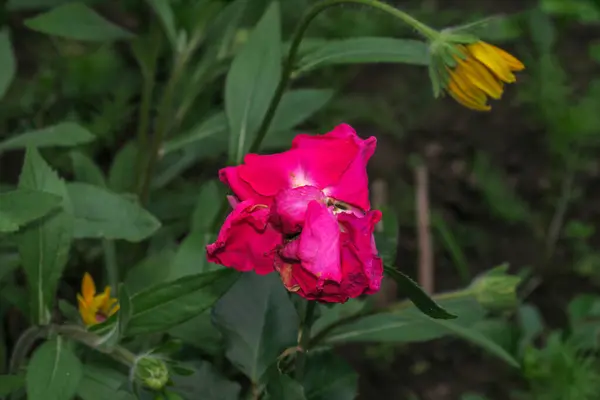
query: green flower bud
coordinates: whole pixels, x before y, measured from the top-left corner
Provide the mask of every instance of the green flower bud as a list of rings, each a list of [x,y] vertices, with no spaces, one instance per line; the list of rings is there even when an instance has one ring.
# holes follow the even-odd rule
[[[496,268],[489,272],[478,278],[472,283],[471,288],[473,294],[479,303],[484,307],[493,310],[501,310],[514,308],[518,302],[516,290],[521,280],[519,276],[509,275],[505,273],[507,266],[502,266]]]
[[[136,361],[134,367],[134,372],[135,378],[145,386],[153,390],[159,390],[163,389],[169,380],[169,371],[167,366],[164,361],[156,357],[148,355],[141,355]]]

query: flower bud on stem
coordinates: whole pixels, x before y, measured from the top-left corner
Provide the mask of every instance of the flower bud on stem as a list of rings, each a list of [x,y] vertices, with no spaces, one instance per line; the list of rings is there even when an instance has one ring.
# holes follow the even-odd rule
[[[157,357],[145,354],[137,355],[125,348],[119,345],[108,347],[102,345],[103,339],[96,334],[88,331],[77,325],[54,325],[51,330],[52,331],[81,343],[93,349],[106,354],[122,364],[130,368],[132,380],[136,380],[146,387],[157,391],[162,390],[169,380],[169,371],[164,361]]]

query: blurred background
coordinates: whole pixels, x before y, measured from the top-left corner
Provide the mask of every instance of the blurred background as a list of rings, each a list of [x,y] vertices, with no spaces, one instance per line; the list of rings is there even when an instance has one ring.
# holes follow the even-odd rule
[[[396,252],[396,264],[409,275],[419,277],[419,251],[416,229],[416,170],[426,171],[433,246],[433,280],[435,293],[463,287],[480,273],[507,262],[510,271],[524,277],[519,293],[522,303],[516,312],[497,314],[477,322],[478,329],[520,360],[524,368],[517,370],[461,340],[450,338],[419,342],[343,346],[339,352],[359,372],[359,398],[420,399],[426,400],[541,399],[572,400],[600,399],[600,369],[598,362],[600,335],[600,258],[597,227],[600,220],[599,150],[600,138],[600,35],[600,0],[407,0],[390,2],[437,29],[494,17],[476,28],[481,38],[512,53],[527,66],[488,114],[465,109],[448,98],[434,99],[426,67],[400,64],[334,65],[299,77],[292,86],[332,89],[304,99],[314,108],[293,132],[268,139],[268,149],[286,148],[294,131],[324,133],[340,122],[350,123],[363,138],[375,134],[379,143],[369,171],[379,205],[385,212],[386,237],[378,242],[381,251]],[[47,36],[26,27],[22,22],[36,15],[39,4],[61,4],[60,0],[9,1],[0,21],[10,26],[18,73],[0,106],[0,140],[15,132],[37,129],[67,120],[77,121],[100,138],[83,151],[106,173],[113,189],[126,191],[135,179],[130,144],[137,134],[143,87],[148,84],[129,48],[122,43],[90,43]],[[217,67],[185,76],[201,95],[183,96],[174,115],[177,125],[172,136],[197,139],[170,142],[162,151],[152,188],[157,193],[148,208],[163,221],[174,221],[193,212],[199,185],[213,177],[226,160],[222,135],[207,136],[205,122],[214,109],[223,105],[224,66]],[[341,6],[318,17],[308,32],[314,40],[370,36],[416,38],[415,33],[383,14],[354,6]],[[148,8],[133,0],[89,2],[102,16],[130,32],[142,29],[148,17]],[[241,44],[268,4],[267,0],[252,0],[237,29],[231,34],[232,48]],[[162,92],[170,74],[168,46],[158,44],[148,33],[149,50],[158,52],[154,85]],[[0,158],[0,182],[11,185],[17,181],[24,153],[7,151]],[[283,37],[288,38],[309,0],[283,0]],[[190,27],[200,22],[193,2],[173,1],[177,19]],[[63,152],[49,148],[44,152],[65,177],[73,176],[72,159]],[[75,297],[82,269],[67,269],[67,284],[60,289],[65,297]],[[99,256],[83,243],[77,248],[75,264],[97,265]],[[380,294],[382,304],[397,297],[393,287]],[[174,238],[182,235],[177,224],[168,225]],[[152,240],[166,241],[167,233]]]

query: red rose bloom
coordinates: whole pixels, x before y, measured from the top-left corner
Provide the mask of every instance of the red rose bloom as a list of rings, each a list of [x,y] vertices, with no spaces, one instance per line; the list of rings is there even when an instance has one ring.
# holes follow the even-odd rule
[[[349,125],[342,124],[325,135],[297,135],[289,151],[271,155],[248,154],[241,166],[223,168],[220,172],[220,179],[229,186],[235,195],[234,208],[222,227],[216,242],[207,246],[208,260],[242,271],[254,270],[261,275],[275,270],[279,273],[286,288],[308,299],[331,302],[344,302],[349,298],[378,292],[383,274],[382,261],[377,255],[373,234],[374,227],[381,217],[381,212],[370,210],[366,164],[377,146],[375,137],[364,140],[360,139]]]

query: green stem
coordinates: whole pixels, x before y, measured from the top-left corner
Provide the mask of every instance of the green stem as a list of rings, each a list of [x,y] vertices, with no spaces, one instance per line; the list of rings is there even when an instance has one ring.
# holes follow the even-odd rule
[[[359,4],[371,7],[387,13],[401,20],[415,29],[430,40],[434,40],[440,35],[437,31],[427,26],[406,13],[389,5],[376,0],[325,0],[315,4],[309,9],[300,22],[294,33],[288,55],[280,81],[272,98],[264,118],[255,138],[248,152],[253,153],[258,151],[274,117],[278,106],[285,91],[292,75],[295,62],[301,42],[311,22],[318,14],[331,7],[344,4]]]
[[[47,325],[43,327],[35,325],[30,327],[21,334],[14,347],[9,364],[9,370],[10,374],[17,374],[19,369],[23,364],[29,353],[37,340],[43,337],[47,334],[48,329]]]
[[[141,201],[144,204],[148,199],[150,186],[152,179],[155,166],[159,158],[160,147],[168,131],[172,105],[176,87],[179,80],[184,69],[186,58],[180,55],[176,58],[173,70],[166,85],[165,90],[159,108],[156,132],[152,139],[149,150],[148,159],[139,192]]]
[[[433,41],[439,37],[440,33],[417,20],[408,14],[385,3],[375,0],[325,0],[313,5],[304,15],[297,27],[293,35],[291,44],[281,77],[274,95],[271,100],[264,118],[250,147],[249,153],[254,153],[258,152],[272,122],[280,102],[292,76],[295,62],[297,57],[301,42],[312,20],[319,14],[328,8],[344,4],[358,4],[368,6],[379,10],[389,14],[409,25],[418,31],[428,39]],[[216,229],[219,225],[227,211],[228,202],[224,202],[212,225]]]
[[[330,332],[343,325],[354,322],[360,319],[382,313],[393,312],[399,312],[414,305],[409,299],[397,303],[392,304],[386,307],[371,309],[359,312],[338,320],[327,326],[317,333],[314,338],[310,339],[309,348],[315,347],[327,337]],[[462,290],[444,293],[432,296],[437,301],[454,299],[471,296],[473,295],[471,289],[467,288]]]
[[[173,70],[167,82],[163,96],[160,103],[157,121],[157,128],[150,147],[147,162],[139,192],[142,203],[145,203],[148,199],[154,169],[159,157],[160,148],[171,126],[173,102],[176,87],[185,69],[186,64],[202,40],[202,30],[198,29],[188,43],[185,49],[176,55]]]
[[[77,325],[54,325],[52,328],[53,331],[63,336],[81,343],[93,349],[108,355],[117,361],[129,367],[134,366],[136,361],[136,355],[125,348],[120,346],[116,346],[108,348],[103,347],[98,345],[102,339],[101,337]]]
[[[309,348],[312,324],[313,324],[316,305],[316,301],[305,301],[303,316],[299,337],[299,346],[301,350],[298,354],[296,361],[295,375],[296,379],[301,382],[302,378],[303,378],[306,364],[307,353]]]

